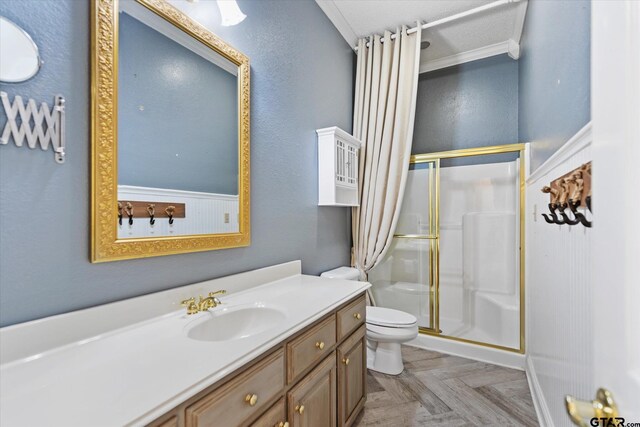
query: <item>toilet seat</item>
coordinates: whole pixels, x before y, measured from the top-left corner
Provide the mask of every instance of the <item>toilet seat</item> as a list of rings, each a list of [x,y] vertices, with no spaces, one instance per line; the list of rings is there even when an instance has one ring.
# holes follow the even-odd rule
[[[366,306],[366,323],[369,325],[388,328],[413,328],[417,323],[416,317],[408,313],[401,311],[382,307]]]
[[[409,327],[397,327],[393,328],[374,325],[366,325],[366,333],[368,338],[380,342],[402,342],[410,340],[416,337],[418,332],[417,326]]]

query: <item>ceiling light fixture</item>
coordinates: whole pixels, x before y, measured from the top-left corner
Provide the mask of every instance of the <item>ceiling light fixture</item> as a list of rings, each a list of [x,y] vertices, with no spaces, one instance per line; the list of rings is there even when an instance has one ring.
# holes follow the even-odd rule
[[[222,19],[222,26],[233,26],[238,24],[242,22],[247,16],[242,12],[237,4],[236,0],[216,0],[217,5],[219,9]]]

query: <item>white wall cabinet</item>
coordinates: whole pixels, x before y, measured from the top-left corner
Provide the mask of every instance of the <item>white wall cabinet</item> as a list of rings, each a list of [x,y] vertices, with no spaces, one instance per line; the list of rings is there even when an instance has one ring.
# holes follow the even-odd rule
[[[318,192],[319,198],[318,205],[323,206],[358,206],[358,177],[360,141],[338,127],[332,127],[316,130],[318,137]]]

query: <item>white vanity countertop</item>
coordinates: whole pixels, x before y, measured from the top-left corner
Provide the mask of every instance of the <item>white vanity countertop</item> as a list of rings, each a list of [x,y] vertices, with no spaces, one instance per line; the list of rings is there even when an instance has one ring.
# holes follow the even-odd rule
[[[211,316],[208,312],[187,316],[184,309],[34,355],[0,365],[0,425],[6,427],[65,426],[107,426],[144,425],[211,385],[283,340],[370,287],[366,282],[326,279],[313,276],[296,275],[222,297],[223,305],[210,311],[241,305],[260,305],[283,309],[286,318],[270,329],[242,339],[218,342],[200,341],[189,338],[185,330]]]

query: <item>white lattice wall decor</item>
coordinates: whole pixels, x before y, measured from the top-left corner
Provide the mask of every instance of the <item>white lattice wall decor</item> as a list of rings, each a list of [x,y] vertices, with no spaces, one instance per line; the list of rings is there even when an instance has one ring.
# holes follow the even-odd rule
[[[51,144],[55,155],[55,162],[62,164],[65,160],[65,136],[64,121],[65,99],[60,95],[55,96],[54,106],[50,109],[46,102],[42,102],[39,109],[35,100],[29,99],[26,106],[20,96],[15,97],[12,105],[6,92],[0,92],[0,97],[6,122],[0,138],[0,145],[7,145],[11,139],[19,147],[23,146],[25,139],[29,148],[34,149],[39,146],[42,150],[47,150]]]

